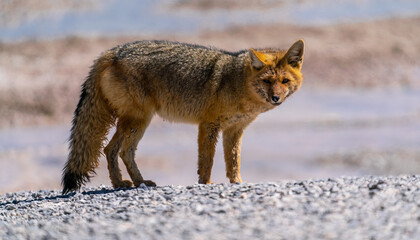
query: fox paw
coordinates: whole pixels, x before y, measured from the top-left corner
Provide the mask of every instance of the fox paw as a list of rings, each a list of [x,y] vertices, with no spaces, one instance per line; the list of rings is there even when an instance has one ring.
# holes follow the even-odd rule
[[[198,183],[201,184],[213,184],[215,183],[210,181],[212,180],[208,179],[206,180],[202,179],[199,179]]]
[[[242,180],[238,179],[234,180],[231,180],[230,183],[233,184],[238,184],[242,183]]]
[[[130,188],[132,186],[132,182],[129,180],[123,180],[116,183],[113,183],[113,187],[116,188]]]
[[[202,184],[215,184],[215,183],[210,181],[206,182],[202,181],[204,182],[200,181],[197,183]]]
[[[135,185],[137,187],[139,187],[142,183],[149,187],[155,187],[157,186],[156,183],[150,180],[144,180],[140,182],[136,182]]]

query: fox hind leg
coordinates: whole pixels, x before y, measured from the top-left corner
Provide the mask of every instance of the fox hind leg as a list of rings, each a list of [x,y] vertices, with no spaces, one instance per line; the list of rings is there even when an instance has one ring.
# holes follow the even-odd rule
[[[118,165],[118,154],[121,148],[124,139],[125,125],[127,125],[127,121],[121,117],[118,121],[116,131],[108,145],[104,148],[104,152],[106,156],[108,164],[109,175],[111,180],[111,182],[114,188],[128,188],[132,186],[132,182],[128,180],[123,180],[120,169]]]
[[[134,119],[126,120],[126,124],[124,124],[124,137],[121,148],[120,155],[135,186],[138,187],[142,183],[148,186],[156,186],[155,182],[148,180],[144,180],[140,172],[134,159],[137,146],[139,142],[142,138],[146,129],[148,126],[152,118],[152,114],[148,114],[150,115],[141,119]]]

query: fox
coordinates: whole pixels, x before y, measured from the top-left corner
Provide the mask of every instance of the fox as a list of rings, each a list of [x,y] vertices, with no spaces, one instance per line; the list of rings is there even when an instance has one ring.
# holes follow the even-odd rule
[[[301,87],[303,80],[302,67],[304,51],[304,41],[300,38],[287,51],[275,48],[249,49],[234,52],[193,44],[159,40],[147,40],[132,42],[117,46],[103,53],[94,62],[82,87],[79,101],[75,110],[69,141],[69,155],[62,174],[63,194],[78,190],[91,179],[99,163],[102,148],[107,161],[110,180],[114,188],[123,188],[138,187],[142,184],[149,186],[156,186],[155,182],[144,179],[135,161],[135,151],[153,117],[157,115],[170,122],[184,122],[198,125],[198,184],[211,184],[211,173],[216,144],[220,133],[222,133],[224,157],[227,177],[231,183],[241,183],[240,167],[241,163],[241,143],[245,128],[262,113],[275,108],[281,104]],[[122,159],[131,180],[123,180],[118,163],[118,156]],[[117,130],[104,148],[104,144],[112,126]]]

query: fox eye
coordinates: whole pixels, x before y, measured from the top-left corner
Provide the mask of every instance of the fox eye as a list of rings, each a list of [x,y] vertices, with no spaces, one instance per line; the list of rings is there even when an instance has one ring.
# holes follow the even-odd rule
[[[282,84],[285,84],[289,82],[290,80],[286,78],[282,80]]]
[[[272,84],[271,83],[268,79],[264,79],[263,82],[268,84]]]

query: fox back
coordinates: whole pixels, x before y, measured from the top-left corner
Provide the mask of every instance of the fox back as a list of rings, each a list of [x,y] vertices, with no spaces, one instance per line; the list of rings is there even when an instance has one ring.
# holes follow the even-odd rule
[[[302,77],[298,60],[296,66],[292,66],[283,59],[287,51],[267,49],[260,52],[253,50],[245,50],[234,53],[190,44],[162,41],[140,41],[116,47],[105,54],[112,55],[114,68],[109,70],[108,76],[102,83],[104,93],[108,99],[117,98],[129,95],[146,102],[161,116],[169,120],[192,122],[198,123],[205,119],[217,116],[222,111],[235,111],[239,108],[245,111],[251,110],[248,105],[257,103],[253,112],[259,113],[271,109],[300,87]],[[272,103],[273,96],[280,98],[272,105],[266,103]],[[277,79],[283,82],[283,78],[287,78],[291,83],[280,83]],[[112,92],[123,88],[122,92],[114,93]],[[125,108],[125,106],[114,106],[118,109]],[[120,101],[124,105],[129,101]]]

